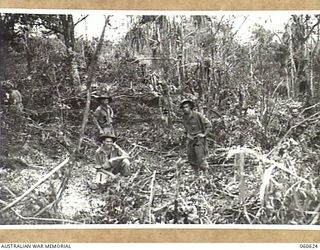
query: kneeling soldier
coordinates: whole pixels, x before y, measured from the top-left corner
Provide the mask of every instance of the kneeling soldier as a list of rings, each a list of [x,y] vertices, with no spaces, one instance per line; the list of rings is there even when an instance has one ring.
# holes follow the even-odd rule
[[[114,177],[118,174],[126,177],[131,175],[130,167],[129,156],[120,146],[115,143],[116,137],[110,133],[106,133],[108,134],[103,134],[99,136],[98,141],[103,144],[96,150],[95,157],[96,168],[97,170],[96,182],[102,184],[106,182],[107,175]]]

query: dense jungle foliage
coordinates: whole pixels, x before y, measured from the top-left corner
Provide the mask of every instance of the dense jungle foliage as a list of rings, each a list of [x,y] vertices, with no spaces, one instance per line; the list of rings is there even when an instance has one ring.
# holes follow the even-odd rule
[[[127,34],[118,41],[107,40],[117,16],[107,16],[99,38],[74,35],[78,24],[87,20],[86,14],[77,21],[73,15],[46,15],[1,13],[0,18],[0,46],[1,116],[0,167],[1,179],[0,224],[156,224],[161,223],[184,224],[274,224],[311,225],[320,223],[319,187],[320,137],[319,107],[320,87],[320,15],[292,15],[280,32],[274,32],[258,24],[253,26],[249,41],[242,41],[238,26],[246,22],[246,16],[213,16],[199,15],[183,16],[143,15],[126,17]],[[102,91],[110,93],[114,99],[111,105],[115,114],[114,123],[119,145],[129,153],[133,175],[128,178],[120,177],[108,179],[106,184],[96,187],[91,184],[95,176],[94,153],[98,146],[97,139],[98,132],[93,123],[92,114],[98,104],[95,96]],[[194,100],[198,110],[209,118],[213,126],[208,138],[210,172],[197,177],[186,161],[184,130],[181,121],[180,101],[186,97]],[[159,80],[169,86],[170,112],[170,126],[163,126],[159,104],[162,91]],[[22,95],[23,110],[19,110],[9,99],[11,89],[17,89]]]

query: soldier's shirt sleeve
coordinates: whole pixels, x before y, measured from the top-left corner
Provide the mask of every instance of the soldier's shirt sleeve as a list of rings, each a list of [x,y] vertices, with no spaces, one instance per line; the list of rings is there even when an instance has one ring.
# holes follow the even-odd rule
[[[99,107],[97,108],[96,109],[93,114],[95,118],[96,116],[96,119],[99,115],[100,111]]]
[[[186,131],[187,133],[188,128],[186,124],[186,119],[183,115],[182,122],[182,124],[184,128]]]
[[[12,93],[12,97],[15,105],[16,104],[22,102],[22,98],[20,92],[18,90],[14,90]]]
[[[103,165],[104,163],[104,158],[103,153],[102,153],[100,148],[96,150],[95,155],[95,163],[98,165]]]
[[[115,117],[114,116],[114,111],[113,110],[109,105],[110,113],[111,118]]]
[[[120,146],[115,143],[114,142],[114,146],[117,151],[117,155],[120,156],[128,156],[128,155]]]
[[[212,124],[209,119],[204,116],[205,115],[200,114],[200,117],[201,121],[203,124],[206,130],[207,129],[212,127]]]

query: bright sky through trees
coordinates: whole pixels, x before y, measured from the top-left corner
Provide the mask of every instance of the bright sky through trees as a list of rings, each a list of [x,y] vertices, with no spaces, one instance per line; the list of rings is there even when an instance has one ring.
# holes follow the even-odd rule
[[[282,31],[292,12],[268,11],[270,12],[256,12],[252,11],[250,12],[185,12],[138,12],[134,12],[133,15],[200,15],[225,16],[225,18],[234,18],[234,27],[235,31],[239,29],[238,34],[239,38],[244,41],[248,41],[255,23],[261,25],[267,29],[273,31]],[[111,28],[109,25],[106,34],[106,39],[112,41],[117,41],[124,36],[130,27],[128,15],[132,15],[131,12],[110,12],[105,14],[109,14],[113,15],[110,20]],[[93,37],[99,37],[103,28],[104,20],[104,13],[98,12],[100,13],[89,13],[86,21],[78,24],[75,30],[78,36],[82,35],[87,36],[89,40]],[[74,15],[75,22],[87,13],[83,12],[83,14],[78,13]]]

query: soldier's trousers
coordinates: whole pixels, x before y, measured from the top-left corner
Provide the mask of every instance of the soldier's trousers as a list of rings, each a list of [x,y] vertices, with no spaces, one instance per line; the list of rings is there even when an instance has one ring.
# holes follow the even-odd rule
[[[208,168],[208,164],[206,160],[207,152],[208,152],[206,138],[196,138],[196,139],[188,141],[187,150],[188,160],[193,169],[197,171],[201,169],[204,170]]]
[[[111,172],[111,173],[115,175],[119,173],[123,176],[126,177],[131,175],[130,164],[130,163],[128,159],[123,159],[121,160],[115,161],[110,169],[107,170]],[[107,180],[108,176],[106,173],[104,173],[98,169],[96,173],[95,180],[94,180],[96,183],[105,184]]]
[[[131,175],[130,164],[129,160],[127,159],[124,159],[117,161],[112,164],[112,172],[113,174],[117,174],[119,173],[123,176],[127,177],[127,176]]]

